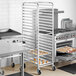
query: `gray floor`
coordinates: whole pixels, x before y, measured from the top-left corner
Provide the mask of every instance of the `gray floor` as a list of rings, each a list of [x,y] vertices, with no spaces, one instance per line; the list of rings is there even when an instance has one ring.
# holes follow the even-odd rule
[[[52,71],[51,68],[51,66],[43,67],[41,69],[42,74],[40,75],[37,74],[37,67],[34,65],[30,63],[27,63],[26,66],[27,66],[25,70],[25,72],[26,72],[34,76],[76,76],[76,74],[73,74],[60,69],[57,69],[60,67],[64,65],[72,64],[72,61],[71,63],[69,62],[63,62],[65,63],[60,63],[56,64],[57,68],[56,71]],[[19,65],[15,65],[17,66],[15,68],[7,67],[4,68],[5,72],[5,75],[16,73],[20,72],[19,71]],[[76,63],[75,61],[74,63]]]

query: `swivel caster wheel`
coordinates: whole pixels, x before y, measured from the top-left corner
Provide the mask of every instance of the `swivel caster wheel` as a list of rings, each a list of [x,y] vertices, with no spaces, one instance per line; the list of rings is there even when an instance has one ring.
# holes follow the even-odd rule
[[[37,71],[38,75],[41,75],[41,72],[38,68]]]
[[[56,67],[54,66],[52,66],[52,71],[55,71],[56,69]]]
[[[11,65],[13,69],[15,67],[15,63],[13,63]]]
[[[26,68],[26,64],[24,62],[24,70]],[[20,66],[20,70],[21,72],[21,68]]]
[[[1,74],[4,75],[4,71],[3,70]]]
[[[26,64],[24,62],[24,70],[26,68]]]

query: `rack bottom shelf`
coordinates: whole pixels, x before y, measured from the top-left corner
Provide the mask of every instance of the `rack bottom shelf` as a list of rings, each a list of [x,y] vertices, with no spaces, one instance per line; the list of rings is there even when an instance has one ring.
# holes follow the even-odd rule
[[[56,57],[56,62],[69,61],[71,61],[76,60],[76,53],[74,54],[66,54],[59,56]]]
[[[41,67],[49,65],[51,65],[52,62],[42,58],[39,58],[39,66]],[[36,58],[32,59],[29,61],[37,65],[38,63]]]

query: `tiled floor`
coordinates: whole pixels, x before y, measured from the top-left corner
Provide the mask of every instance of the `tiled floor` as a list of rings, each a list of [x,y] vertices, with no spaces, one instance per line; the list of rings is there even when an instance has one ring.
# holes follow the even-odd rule
[[[40,76],[76,76],[76,74],[72,74],[59,69],[56,69],[56,71],[52,71],[51,68],[51,66],[49,66],[41,68],[41,70],[42,74]],[[25,64],[27,65],[27,69],[26,67],[25,72],[27,72],[33,75],[34,76],[38,76],[40,75],[37,75],[37,67],[34,65],[29,63]],[[6,75],[14,73],[19,72],[19,65],[16,65],[15,68],[7,67],[4,68],[5,72],[5,76]],[[68,64],[67,62],[65,63],[60,63],[56,64],[57,67]],[[71,63],[70,62],[70,64],[71,64]]]

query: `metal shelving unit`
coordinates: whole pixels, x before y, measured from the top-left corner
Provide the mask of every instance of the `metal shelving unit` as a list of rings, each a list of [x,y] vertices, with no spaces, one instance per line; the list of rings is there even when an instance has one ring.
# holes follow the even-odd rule
[[[54,14],[53,3],[49,2],[24,2],[22,6],[22,17],[23,23],[22,21],[23,28],[22,26],[23,41],[27,41],[26,42],[25,46],[27,50],[25,54],[25,59],[26,59],[31,62],[37,64],[38,69],[37,70],[38,74],[41,74],[40,67],[46,66],[48,65],[52,65],[52,70],[55,70],[54,61],[55,63],[55,56],[54,45],[55,47],[54,43],[55,39],[54,41]],[[26,58],[27,56],[28,54],[28,58]]]

